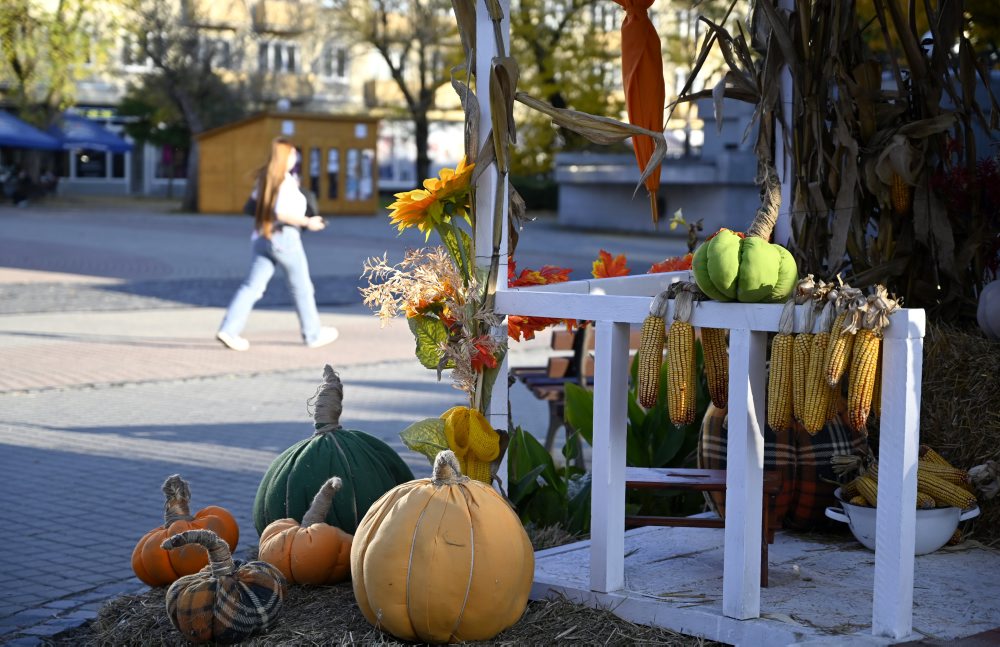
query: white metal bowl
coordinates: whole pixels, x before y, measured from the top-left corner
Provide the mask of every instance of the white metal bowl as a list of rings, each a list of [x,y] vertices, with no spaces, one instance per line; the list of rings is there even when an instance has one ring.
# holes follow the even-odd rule
[[[954,507],[916,510],[915,547],[915,554],[920,555],[934,552],[946,544],[956,530],[958,523],[978,516],[980,512],[978,505],[964,511]],[[852,504],[843,500],[839,487],[834,494],[842,506],[840,508],[828,507],[825,514],[828,518],[848,524],[857,540],[870,550],[875,550],[876,525],[876,509]]]

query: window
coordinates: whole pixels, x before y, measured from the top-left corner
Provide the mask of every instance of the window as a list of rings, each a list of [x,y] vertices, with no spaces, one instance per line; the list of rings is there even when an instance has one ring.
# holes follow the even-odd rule
[[[329,149],[327,159],[327,197],[330,199],[338,199],[339,169],[339,149]]]
[[[329,78],[345,78],[347,75],[347,54],[346,49],[328,44],[322,49],[319,72],[323,76]]]
[[[260,72],[282,72],[293,73],[298,71],[299,48],[298,44],[276,41],[260,42],[258,53],[258,67]]]
[[[213,39],[205,38],[200,42],[202,60],[206,62],[214,69],[233,69],[232,51],[229,41],[221,39]]]
[[[121,59],[123,66],[130,68],[135,68],[148,69],[152,67],[152,62],[143,49],[142,45],[134,34],[126,34],[122,36]]]
[[[346,175],[346,187],[345,196],[346,200],[353,201],[359,200],[360,180],[360,150],[351,148],[347,150]]]
[[[118,179],[126,177],[125,168],[125,159],[126,157],[124,153],[113,153],[111,163],[112,170],[111,177]]]
[[[313,194],[318,197],[320,196],[320,174],[321,152],[321,148],[311,148],[309,159],[309,187]]]
[[[102,151],[85,149],[75,151],[76,163],[76,178],[107,178],[107,154]]]

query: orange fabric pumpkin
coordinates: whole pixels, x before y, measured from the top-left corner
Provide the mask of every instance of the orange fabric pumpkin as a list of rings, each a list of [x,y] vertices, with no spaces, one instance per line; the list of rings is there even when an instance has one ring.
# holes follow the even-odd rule
[[[326,482],[315,496],[301,523],[292,518],[280,519],[269,524],[261,534],[258,558],[271,564],[280,570],[290,584],[323,585],[333,584],[346,580],[350,575],[350,553],[353,536],[338,528],[324,522],[336,492],[340,490],[342,483],[340,477],[333,477]]]
[[[209,563],[207,551],[200,545],[192,544],[173,550],[166,550],[160,545],[167,539],[176,534],[193,529],[203,529],[212,530],[228,544],[231,552],[235,550],[239,537],[239,528],[232,514],[220,506],[207,506],[192,516],[189,510],[190,490],[187,482],[176,474],[167,478],[162,487],[165,497],[164,524],[147,532],[138,542],[132,554],[132,567],[138,578],[148,585],[156,587],[169,585],[181,576],[195,573]]]
[[[436,643],[487,640],[517,622],[524,612],[533,579],[534,559],[531,543],[511,505],[490,486],[461,475],[455,453],[446,450],[437,455],[432,478],[401,484],[375,502],[357,529],[350,558],[355,597],[367,621],[405,640]]]

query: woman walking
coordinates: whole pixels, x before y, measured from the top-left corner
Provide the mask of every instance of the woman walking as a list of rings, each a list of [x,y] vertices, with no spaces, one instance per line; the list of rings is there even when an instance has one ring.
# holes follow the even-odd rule
[[[320,231],[325,228],[325,221],[319,216],[306,216],[307,202],[292,171],[298,163],[298,152],[288,140],[280,137],[272,141],[270,155],[266,164],[258,173],[256,187],[255,229],[252,238],[252,261],[248,275],[234,295],[216,337],[231,350],[246,351],[250,343],[240,335],[254,305],[263,295],[278,265],[284,271],[299,319],[303,341],[309,347],[319,347],[333,342],[338,336],[337,328],[321,326],[306,256],[301,240],[301,230]]]

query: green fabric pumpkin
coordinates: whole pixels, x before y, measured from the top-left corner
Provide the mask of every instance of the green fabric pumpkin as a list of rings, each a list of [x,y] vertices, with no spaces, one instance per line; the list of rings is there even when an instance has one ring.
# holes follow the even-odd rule
[[[325,369],[325,382],[315,404],[316,431],[312,436],[289,447],[272,462],[260,483],[253,506],[254,522],[259,535],[273,520],[293,518],[300,522],[316,494],[327,480],[335,476],[342,478],[343,486],[324,521],[352,535],[371,505],[388,490],[414,479],[412,472],[399,455],[384,442],[362,431],[344,429],[338,424],[342,407],[342,386],[338,376],[328,364]]]
[[[776,222],[780,203],[780,184],[772,166],[768,166],[764,181],[762,205],[748,231],[746,237],[724,228],[695,251],[692,263],[692,269],[697,285],[703,293],[714,300],[750,303],[780,303],[786,301],[799,279],[796,263],[789,251],[780,245],[767,242]]]

